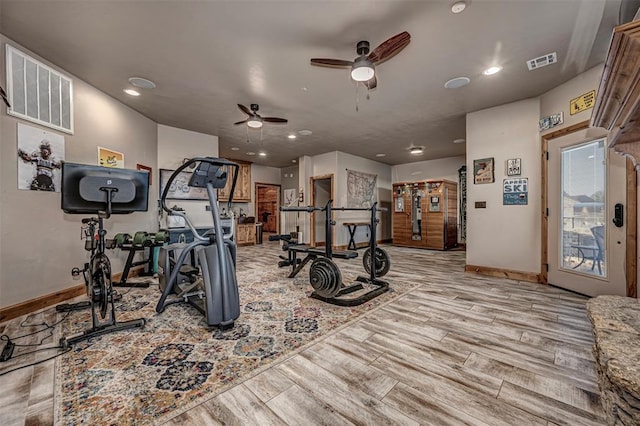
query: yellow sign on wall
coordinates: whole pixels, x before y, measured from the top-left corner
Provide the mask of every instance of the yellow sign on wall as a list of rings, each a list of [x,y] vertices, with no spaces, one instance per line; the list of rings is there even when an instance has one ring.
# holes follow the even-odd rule
[[[573,115],[591,108],[594,106],[596,98],[596,90],[591,91],[586,93],[578,97],[571,100],[570,103],[570,114]]]

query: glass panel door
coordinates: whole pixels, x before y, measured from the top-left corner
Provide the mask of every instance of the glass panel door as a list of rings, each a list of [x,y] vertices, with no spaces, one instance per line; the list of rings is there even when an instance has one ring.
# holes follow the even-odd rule
[[[561,167],[562,185],[561,191],[562,203],[562,235],[560,252],[561,256],[560,264],[563,269],[568,269],[583,273],[605,277],[607,276],[605,234],[606,236],[606,149],[604,140],[600,139],[581,145],[569,147],[562,149]]]

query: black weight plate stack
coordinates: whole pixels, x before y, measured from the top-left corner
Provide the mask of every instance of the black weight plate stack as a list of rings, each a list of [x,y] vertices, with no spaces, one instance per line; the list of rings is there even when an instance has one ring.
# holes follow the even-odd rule
[[[389,255],[386,251],[380,248],[376,247],[375,264],[375,273],[376,277],[381,277],[388,273],[390,269],[391,264]],[[372,272],[370,267],[371,261],[371,250],[369,247],[365,252],[363,256],[363,264],[365,271],[369,274]]]
[[[342,280],[340,271],[335,263],[331,259],[320,257],[314,260],[310,268],[310,282],[316,294],[323,297],[330,298],[335,296],[340,290],[342,286]]]

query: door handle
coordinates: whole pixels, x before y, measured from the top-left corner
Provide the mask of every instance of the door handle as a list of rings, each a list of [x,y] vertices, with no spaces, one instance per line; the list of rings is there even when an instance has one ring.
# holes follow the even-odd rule
[[[624,222],[623,204],[621,203],[616,203],[614,207],[614,213],[613,224],[617,227],[619,228],[623,226]]]

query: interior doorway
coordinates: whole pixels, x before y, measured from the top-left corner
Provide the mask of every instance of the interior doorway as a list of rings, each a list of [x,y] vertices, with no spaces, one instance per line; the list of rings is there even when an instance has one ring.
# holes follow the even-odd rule
[[[635,200],[629,202],[629,194],[636,191],[635,179],[630,183],[629,176],[635,177],[635,172],[627,167],[625,159],[607,147],[606,130],[589,128],[587,122],[543,137],[543,152],[547,153],[543,168],[543,268],[541,276],[544,282],[579,293],[594,296],[603,294],[618,295],[628,295],[636,291],[636,273],[635,262],[627,262],[629,258],[635,259],[635,243],[636,209]]]
[[[281,188],[279,184],[255,183],[255,203],[256,221],[262,223],[262,231],[268,233],[279,233],[280,226],[279,221],[280,198]]]
[[[333,175],[325,175],[311,178],[311,202],[313,206],[321,208],[325,206],[328,201],[334,199],[333,186]],[[326,217],[325,212],[319,211],[313,211],[310,216],[310,228],[311,232],[310,239],[310,245],[315,247],[318,246],[324,246],[326,242]]]

